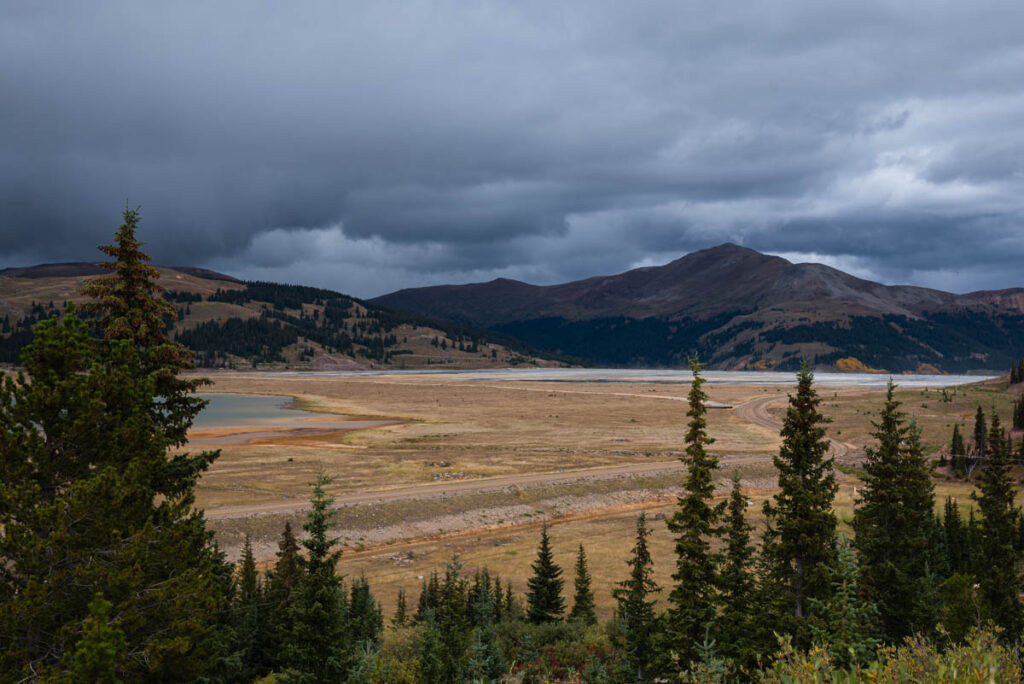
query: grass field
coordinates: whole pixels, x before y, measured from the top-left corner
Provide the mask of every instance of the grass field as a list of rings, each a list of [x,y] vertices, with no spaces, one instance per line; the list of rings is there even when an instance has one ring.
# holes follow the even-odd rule
[[[197,502],[212,513],[220,507],[293,501],[298,509],[309,494],[308,484],[321,470],[336,478],[330,490],[341,506],[339,535],[346,547],[340,570],[349,575],[366,574],[388,611],[400,586],[416,596],[421,579],[458,553],[468,572],[485,564],[523,592],[543,520],[551,521],[556,558],[567,572],[567,595],[571,593],[571,566],[577,543],[584,542],[590,559],[600,612],[611,611],[610,587],[624,577],[637,514],[648,512],[657,580],[667,586],[673,567],[672,538],[657,514],[670,515],[683,478],[681,471],[562,482],[528,482],[530,476],[604,467],[667,463],[677,458],[685,435],[687,385],[447,381],[444,376],[376,376],[333,378],[318,376],[245,376],[214,374],[214,391],[297,396],[303,408],[365,418],[398,419],[399,425],[313,436],[272,438],[256,443],[228,446],[200,484]],[[716,441],[710,449],[722,459],[721,495],[732,472],[739,472],[750,500],[751,521],[759,525],[761,503],[774,492],[775,478],[770,456],[778,450],[778,431],[748,423],[730,409],[709,412],[709,430]],[[934,450],[946,442],[956,421],[970,434],[977,405],[1007,418],[1012,397],[1003,383],[989,382],[948,391],[949,402],[936,390],[899,390],[903,407],[922,427],[925,445]],[[871,421],[882,405],[884,390],[821,390],[822,410],[831,420],[829,435],[854,447],[845,458],[835,510],[843,522],[852,518],[859,450],[870,443]],[[301,511],[280,514],[235,516],[210,522],[225,549],[236,554],[244,534],[252,534],[258,558],[271,561],[283,522],[301,523]],[[460,481],[522,475],[523,486],[346,506],[346,497],[402,487],[437,493],[437,473],[461,473]],[[735,406],[755,398],[775,395],[768,412],[780,420],[786,405],[786,390],[779,387],[707,385],[711,400]],[[937,476],[937,502],[949,494],[967,506],[972,486]]]

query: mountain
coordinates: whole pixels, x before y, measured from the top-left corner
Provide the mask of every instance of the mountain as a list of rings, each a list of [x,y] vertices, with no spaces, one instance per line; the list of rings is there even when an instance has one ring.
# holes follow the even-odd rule
[[[666,265],[550,286],[536,286],[503,278],[486,283],[401,290],[369,301],[388,307],[507,333],[543,349],[585,358],[602,365],[680,366],[692,352],[719,368],[794,368],[802,356],[813,357],[819,366],[884,369],[893,372],[936,369],[945,371],[1004,370],[1011,357],[1024,356],[1024,289],[955,294],[927,288],[884,285],[858,278],[822,264],[796,264],[731,243],[688,254]]]
[[[198,365],[206,367],[235,367],[265,365],[323,369],[404,368],[479,368],[515,365],[561,365],[554,355],[539,352],[506,335],[408,313],[401,313],[333,291],[310,287],[262,282],[244,282],[234,277],[201,268],[160,266],[160,284],[165,288],[164,297],[176,307],[177,319],[168,321],[169,334],[196,352]],[[79,289],[87,279],[108,274],[94,263],[64,263],[0,270],[0,363],[17,363],[22,348],[30,342],[37,322],[63,311],[65,301],[83,302]]]

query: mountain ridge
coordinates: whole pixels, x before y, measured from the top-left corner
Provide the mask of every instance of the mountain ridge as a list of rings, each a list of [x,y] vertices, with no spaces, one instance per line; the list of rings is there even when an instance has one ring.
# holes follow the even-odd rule
[[[821,263],[795,263],[728,242],[716,247],[695,251],[661,266],[646,267],[544,287],[501,278],[485,283],[405,289],[369,300],[382,306],[509,333],[539,347],[614,364],[678,364],[685,351],[672,345],[710,353],[716,366],[743,368],[792,364],[795,355],[810,355],[833,364],[844,354],[858,358],[867,356],[904,370],[921,366],[963,368],[977,362],[980,367],[1021,346],[1013,341],[1018,318],[1024,321],[1024,288],[957,294],[936,289],[905,285],[887,285],[862,279]],[[977,352],[985,358],[972,360],[962,331],[956,332],[957,349],[936,349],[931,338],[951,334],[944,329],[958,324],[994,323],[999,330],[987,336],[1003,338]],[[902,349],[880,353],[866,344],[843,345],[840,330],[850,329],[852,339],[862,337],[880,320],[908,342],[888,344]],[[588,333],[616,337],[622,353],[589,353],[583,340],[570,344],[569,337],[585,337]],[[627,339],[616,320],[631,321],[634,337],[641,322],[648,342],[665,348],[653,357]],[[680,339],[672,329],[681,325],[691,332]],[[807,334],[802,340],[790,332],[796,328]],[[921,330],[921,322],[930,323],[935,330]],[[915,327],[921,339],[907,332]],[[734,327],[736,335],[722,335]]]

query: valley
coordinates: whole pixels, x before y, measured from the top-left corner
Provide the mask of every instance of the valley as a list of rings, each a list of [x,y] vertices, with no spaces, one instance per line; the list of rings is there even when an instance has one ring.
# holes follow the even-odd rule
[[[415,596],[421,576],[441,567],[457,551],[468,568],[487,563],[521,591],[529,574],[540,523],[550,520],[558,554],[570,556],[575,539],[586,539],[596,585],[604,588],[621,579],[627,550],[621,545],[639,512],[671,515],[685,473],[679,460],[686,426],[686,382],[667,382],[663,371],[657,382],[640,370],[631,382],[598,381],[622,372],[581,370],[525,373],[559,380],[523,379],[524,373],[212,373],[214,392],[292,396],[305,411],[392,424],[315,434],[252,435],[248,443],[218,445],[223,452],[197,488],[197,499],[228,556],[237,557],[245,534],[252,535],[254,552],[261,563],[273,561],[279,532],[287,520],[297,527],[307,510],[308,484],[322,471],[336,478],[329,490],[339,509],[339,534],[344,550],[339,571],[369,577],[387,607],[402,587]],[[778,429],[792,383],[790,374],[767,374],[759,385],[746,374],[709,373],[709,411],[710,449],[722,460],[717,485],[721,497],[734,471],[751,499],[752,520],[760,520],[760,503],[777,491],[772,455],[779,449]],[[871,421],[883,398],[885,376],[824,376],[819,386],[839,469],[840,490],[836,506],[842,521],[851,516],[863,446],[871,443]],[[928,451],[936,452],[947,443],[953,422],[968,424],[978,404],[1006,413],[1013,399],[995,379],[954,386],[941,393],[951,379],[918,377],[897,392],[907,412],[921,424]],[[661,522],[653,522],[652,545],[658,579],[667,581],[672,566],[671,537]],[[972,485],[938,475],[937,501],[949,494],[966,499]],[[597,592],[601,614],[612,609],[608,592]]]

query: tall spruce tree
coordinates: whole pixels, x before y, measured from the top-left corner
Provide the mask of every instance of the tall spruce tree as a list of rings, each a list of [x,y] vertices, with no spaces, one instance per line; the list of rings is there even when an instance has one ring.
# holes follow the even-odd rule
[[[808,621],[814,616],[810,599],[826,600],[831,592],[831,570],[836,560],[834,542],[837,521],[832,507],[837,487],[825,429],[826,419],[818,409],[820,400],[813,386],[813,371],[806,361],[799,372],[796,395],[791,395],[781,434],[783,442],[774,463],[778,473],[779,491],[764,505],[765,527],[762,549],[760,636],[770,647],[774,632],[792,634],[794,645],[810,647],[811,637]]]
[[[308,554],[305,570],[294,591],[290,611],[291,630],[284,643],[284,661],[291,675],[298,681],[320,682],[343,681],[348,667],[348,644],[346,630],[347,602],[336,567],[342,551],[333,549],[338,540],[329,536],[335,524],[336,511],[332,509],[333,500],[324,490],[333,480],[321,472],[312,484],[311,510],[302,526],[309,536],[301,542]]]
[[[987,455],[987,435],[988,429],[986,425],[986,418],[982,407],[979,405],[976,412],[973,436],[974,437],[973,452],[976,458],[980,458]]]
[[[895,394],[895,383],[890,379],[884,406],[872,434],[878,445],[866,448],[864,486],[860,488],[853,519],[854,545],[861,574],[860,583],[866,599],[878,607],[879,626],[882,639],[891,643],[897,643],[917,632],[931,628],[935,623],[935,559],[934,489],[931,479],[931,470],[921,445],[917,425],[908,425]]]
[[[193,488],[201,470],[217,455],[179,456],[169,449],[181,442],[203,402],[190,394],[193,384],[179,384],[185,350],[165,338],[155,321],[150,325],[147,312],[159,305],[152,293],[129,275],[148,258],[135,248],[118,255],[118,268],[101,282],[110,291],[99,304],[104,339],[95,339],[70,305],[62,319],[43,322],[22,357],[25,373],[0,382],[0,591],[0,670],[17,677],[66,677],[63,655],[77,649],[95,593],[103,592],[111,621],[121,625],[125,648],[116,673],[121,678],[156,682],[216,676],[228,656],[230,621],[228,602],[231,570],[213,544],[201,515],[193,510]],[[118,234],[118,247],[134,240],[134,223],[127,221]],[[117,325],[103,311],[117,304],[122,310]]]
[[[616,619],[621,622],[622,648],[626,665],[624,675],[630,681],[641,683],[651,681],[652,662],[654,658],[653,649],[656,624],[653,594],[661,591],[653,579],[653,564],[647,542],[650,532],[646,526],[646,516],[642,513],[636,522],[636,539],[632,554],[627,563],[630,568],[630,576],[613,589],[613,596],[617,603]]]
[[[755,554],[751,541],[751,526],[746,519],[747,500],[742,491],[738,474],[733,474],[732,489],[728,503],[725,534],[726,550],[719,583],[721,591],[719,619],[721,630],[718,640],[723,655],[746,665],[752,665],[749,646],[750,638],[750,613],[754,587],[754,578],[752,572]]]
[[[264,664],[262,654],[267,645],[265,629],[265,603],[249,535],[244,537],[243,554],[238,570],[238,581],[233,604],[236,649],[241,665],[236,671],[239,680],[252,680],[259,674]]]
[[[943,543],[946,553],[948,571],[952,574],[965,574],[969,571],[970,565],[968,529],[963,520],[958,505],[951,496],[947,496],[944,507],[943,518]]]
[[[113,275],[89,280],[81,292],[92,299],[84,307],[97,316],[96,325],[107,341],[124,341],[136,350],[141,371],[154,379],[154,399],[149,408],[152,419],[169,446],[180,447],[186,443],[188,430],[194,418],[207,402],[194,394],[198,388],[210,382],[204,378],[182,378],[180,373],[191,368],[194,353],[166,337],[166,321],[176,318],[174,307],[160,295],[165,289],[157,283],[160,271],[149,265],[150,257],[141,250],[142,242],[135,236],[141,217],[138,209],[126,208],[113,244],[98,247],[113,260],[100,264]],[[194,486],[196,478],[219,455],[218,451],[204,451],[197,454],[176,453],[165,459],[159,471],[153,473],[154,485],[161,494],[174,495]]]
[[[1012,417],[1013,415],[1012,425],[1013,429],[1024,429],[1024,393],[1013,403],[1013,408]]]
[[[580,543],[575,566],[574,589],[574,603],[569,615],[569,620],[575,620],[587,625],[597,624],[594,596],[591,586],[591,577],[588,567],[584,547]]]
[[[965,464],[966,448],[960,428],[959,424],[955,424],[954,427],[950,445],[951,465],[953,472],[961,474],[965,472]]]
[[[265,580],[264,603],[264,641],[266,645],[261,650],[262,658],[268,670],[281,669],[283,664],[282,654],[292,632],[292,606],[294,596],[305,572],[305,560],[300,554],[300,547],[292,529],[290,522],[286,522],[278,543],[277,560],[272,570],[268,571]]]
[[[1011,643],[1019,638],[1022,624],[1020,557],[1015,544],[1017,518],[1021,513],[1014,503],[1016,492],[1011,474],[1011,468],[1005,448],[1005,439],[998,415],[993,412],[987,443],[988,447],[987,459],[978,479],[979,491],[976,498],[982,517],[979,538],[980,558],[975,569],[988,617],[1003,629],[1001,637]]]
[[[687,469],[683,495],[678,500],[678,506],[666,525],[675,536],[676,569],[672,577],[675,583],[669,595],[669,607],[665,620],[666,647],[676,654],[679,664],[685,668],[696,659],[699,649],[716,618],[717,588],[720,554],[712,549],[712,542],[721,535],[720,523],[726,503],[713,504],[714,478],[718,468],[718,457],[708,453],[706,447],[715,441],[707,435],[707,396],[702,387],[704,380],[700,373],[702,366],[696,358],[689,361],[693,378],[688,396],[688,425],[685,454],[681,458]]]
[[[562,570],[554,561],[548,533],[548,527],[546,523],[542,526],[542,532],[537,558],[532,565],[533,575],[528,579],[527,602],[527,618],[535,624],[539,624],[561,620],[565,610],[564,598],[562,596],[563,583]]]

